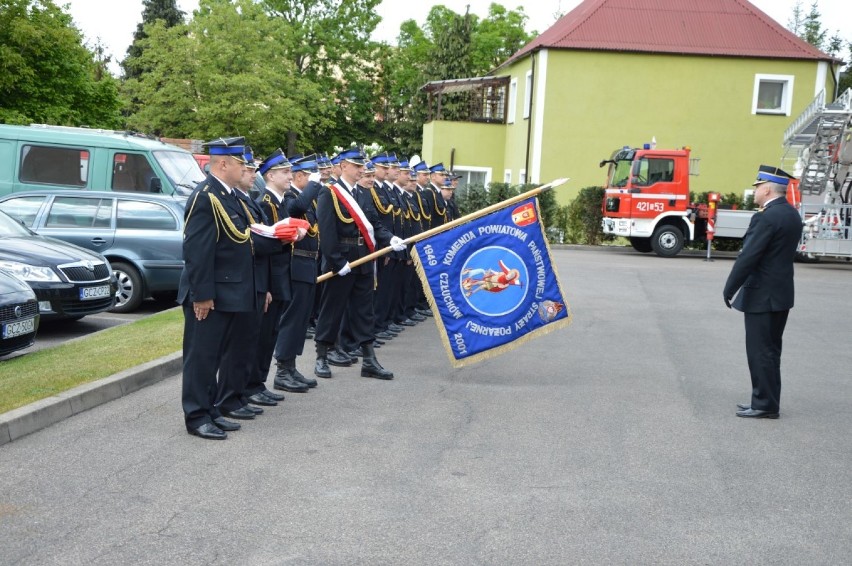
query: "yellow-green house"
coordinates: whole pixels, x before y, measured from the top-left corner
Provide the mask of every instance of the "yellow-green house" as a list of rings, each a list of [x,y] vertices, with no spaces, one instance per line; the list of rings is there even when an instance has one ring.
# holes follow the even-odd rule
[[[485,77],[433,82],[423,88],[430,94],[430,119],[423,127],[423,159],[429,163],[442,162],[463,174],[463,183],[544,183],[560,177],[570,177],[569,189],[558,192],[560,202],[568,202],[582,187],[604,184],[606,174],[597,164],[625,145],[635,147],[655,141],[658,148],[690,147],[701,174],[692,178],[692,191],[742,192],[750,186],[760,163],[791,166],[782,143],[785,129],[822,91],[829,101],[836,97],[841,62],[803,41],[745,0],[706,0],[698,3],[679,0],[586,0]],[[457,92],[467,92],[470,111],[463,120],[445,121],[440,100]]]

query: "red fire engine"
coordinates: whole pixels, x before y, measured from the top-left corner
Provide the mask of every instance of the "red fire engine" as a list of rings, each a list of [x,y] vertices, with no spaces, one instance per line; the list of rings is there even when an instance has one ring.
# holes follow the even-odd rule
[[[710,236],[717,238],[743,238],[754,210],[711,209],[707,204],[690,203],[689,175],[697,173],[697,161],[690,160],[690,147],[674,150],[652,149],[649,143],[640,149],[625,147],[614,152],[609,160],[601,161],[600,166],[609,165],[603,208],[602,226],[604,233],[628,238],[635,250],[645,253],[653,251],[659,256],[670,257],[677,255],[687,241],[707,238],[709,215],[715,212],[715,228],[711,221]],[[794,184],[788,192],[788,200],[798,205],[798,190]]]

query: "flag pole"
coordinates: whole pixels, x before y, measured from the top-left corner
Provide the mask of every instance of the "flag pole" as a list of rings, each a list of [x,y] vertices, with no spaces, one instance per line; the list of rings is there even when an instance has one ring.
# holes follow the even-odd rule
[[[567,182],[570,178],[560,178],[526,192],[489,206],[442,225],[425,231],[407,238],[403,242],[408,245],[471,221],[521,201],[552,189]],[[351,268],[366,263],[393,251],[392,247],[387,246],[349,263]],[[320,283],[336,275],[334,272],[328,272],[319,276],[316,282]]]

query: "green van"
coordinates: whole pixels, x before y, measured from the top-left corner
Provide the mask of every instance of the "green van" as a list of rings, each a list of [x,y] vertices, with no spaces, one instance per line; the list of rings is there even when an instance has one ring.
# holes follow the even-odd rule
[[[0,125],[0,195],[23,190],[55,189],[104,190],[188,195],[205,176],[190,151],[135,133],[72,127],[41,125],[20,126]]]

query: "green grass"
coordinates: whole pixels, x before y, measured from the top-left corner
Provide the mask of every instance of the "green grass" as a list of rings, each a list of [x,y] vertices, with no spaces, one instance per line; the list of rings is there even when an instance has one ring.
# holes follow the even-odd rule
[[[74,342],[26,354],[0,363],[0,414],[90,382],[112,375],[121,371],[175,352],[182,348],[183,316],[181,308],[174,308],[130,323],[105,330]]]

